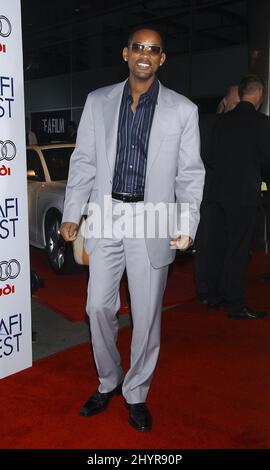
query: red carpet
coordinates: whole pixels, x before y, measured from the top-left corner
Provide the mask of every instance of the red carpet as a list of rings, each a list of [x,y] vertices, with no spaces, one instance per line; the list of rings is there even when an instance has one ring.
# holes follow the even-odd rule
[[[81,274],[60,276],[54,273],[49,265],[46,252],[31,247],[31,266],[44,280],[45,287],[38,290],[35,295],[36,299],[59,313],[71,321],[82,321],[85,317],[85,309],[88,272],[87,267]],[[187,301],[193,298],[195,294],[193,275],[192,261],[190,257],[180,256],[177,261],[171,266],[166,290],[164,298],[164,306],[176,305]],[[127,284],[124,278],[122,279],[120,290],[121,306],[120,313],[125,313],[129,312],[129,306],[127,298]]]
[[[149,405],[154,418],[152,433],[139,433],[127,423],[127,412],[120,397],[113,398],[106,412],[90,418],[78,417],[78,409],[97,385],[96,373],[86,343],[37,362],[32,368],[1,380],[1,420],[2,428],[0,448],[88,448],[148,448],[159,449],[270,448],[270,381],[269,377],[270,331],[270,318],[263,321],[228,321],[223,311],[211,315],[206,310],[193,301],[163,315],[161,354],[149,397]],[[125,328],[120,334],[119,348],[122,355],[124,368],[127,368],[130,337],[129,329]]]

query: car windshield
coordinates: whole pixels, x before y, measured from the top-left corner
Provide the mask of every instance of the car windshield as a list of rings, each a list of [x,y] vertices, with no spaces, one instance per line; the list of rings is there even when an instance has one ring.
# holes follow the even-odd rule
[[[68,176],[70,157],[75,147],[71,146],[72,147],[63,147],[48,149],[43,149],[43,154],[49,171],[50,177],[52,181],[67,180]]]

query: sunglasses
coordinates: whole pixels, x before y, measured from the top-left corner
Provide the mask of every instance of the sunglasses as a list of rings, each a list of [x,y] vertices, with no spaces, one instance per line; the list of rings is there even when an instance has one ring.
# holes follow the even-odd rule
[[[147,45],[140,43],[132,43],[129,47],[133,53],[143,53],[141,52],[145,51],[149,52],[151,55],[155,56],[159,55],[162,51],[162,47],[157,45]]]

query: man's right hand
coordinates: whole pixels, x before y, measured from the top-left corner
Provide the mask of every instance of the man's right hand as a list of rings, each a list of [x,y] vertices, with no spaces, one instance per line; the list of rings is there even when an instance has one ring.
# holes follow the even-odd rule
[[[60,232],[65,241],[70,242],[76,240],[78,232],[78,224],[71,222],[66,222],[62,223],[60,228]]]

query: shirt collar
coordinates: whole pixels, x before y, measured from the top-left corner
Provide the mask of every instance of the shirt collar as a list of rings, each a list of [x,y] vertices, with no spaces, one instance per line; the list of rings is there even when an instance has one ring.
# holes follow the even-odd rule
[[[250,102],[249,101],[241,100],[238,104],[235,109],[235,111],[256,111],[256,109],[254,105]]]
[[[142,104],[152,101],[155,105],[157,103],[157,99],[159,90],[159,82],[157,78],[155,78],[153,82],[147,91],[143,94],[140,97],[139,103]],[[123,98],[131,103],[133,102],[130,89],[129,80],[127,80],[125,85],[124,88],[123,94]]]

